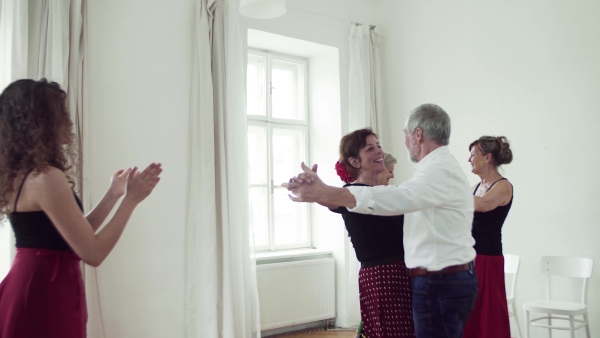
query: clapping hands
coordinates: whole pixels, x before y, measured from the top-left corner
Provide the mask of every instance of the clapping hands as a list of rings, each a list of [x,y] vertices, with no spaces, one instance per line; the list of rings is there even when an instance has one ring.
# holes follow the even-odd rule
[[[141,172],[139,172],[137,166],[131,169],[127,178],[126,197],[138,203],[144,200],[153,190],[160,180],[160,175],[162,171],[162,164],[158,163],[151,163],[148,167]]]
[[[129,168],[125,169],[121,169],[111,176],[111,183],[109,189],[109,194],[113,196],[118,198],[124,195],[126,191],[126,188],[128,177],[133,168]]]

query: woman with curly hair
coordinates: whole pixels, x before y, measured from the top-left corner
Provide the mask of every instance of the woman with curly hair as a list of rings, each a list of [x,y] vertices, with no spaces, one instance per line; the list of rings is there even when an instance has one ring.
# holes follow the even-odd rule
[[[0,95],[0,219],[8,218],[14,231],[16,240],[16,256],[10,271],[0,285],[0,338],[82,338],[86,336],[87,314],[84,289],[79,261],[98,267],[115,246],[136,206],[149,195],[160,180],[161,164],[153,163],[140,173],[136,167],[117,171],[106,194],[89,214],[84,215],[82,205],[73,188],[74,163],[75,153],[71,119],[66,107],[66,94],[57,83],[25,79],[13,82]],[[123,199],[113,216],[102,229],[98,230],[123,194]]]
[[[402,337],[415,337],[412,313],[411,286],[404,261],[403,234],[404,216],[377,216],[350,212],[344,207],[337,207],[330,209],[342,215],[357,257],[361,264],[359,275],[359,289],[362,326],[362,337],[377,338]],[[379,144],[377,135],[369,128],[357,130],[344,136],[339,143],[340,158],[336,165],[336,172],[345,183],[344,187],[351,186],[375,186],[381,184],[379,175],[387,171],[384,160],[386,155]],[[387,176],[384,185],[388,183]]]

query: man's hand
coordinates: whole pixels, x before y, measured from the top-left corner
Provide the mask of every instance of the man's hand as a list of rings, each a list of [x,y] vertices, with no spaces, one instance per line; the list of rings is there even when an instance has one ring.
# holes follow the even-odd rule
[[[290,179],[289,182],[284,183],[280,186],[287,188],[292,194],[288,195],[290,199],[296,202],[319,202],[319,199],[323,194],[327,187],[322,181],[316,173],[318,167],[315,163],[311,169],[302,162],[301,167],[303,171],[297,176]]]

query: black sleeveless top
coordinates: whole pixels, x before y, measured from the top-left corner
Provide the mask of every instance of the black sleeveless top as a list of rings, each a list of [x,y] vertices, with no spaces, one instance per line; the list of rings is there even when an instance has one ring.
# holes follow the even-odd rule
[[[365,266],[370,266],[395,263],[404,261],[403,234],[403,229],[404,215],[394,216],[382,216],[354,213],[349,211],[344,206],[336,209],[330,209],[331,211],[342,214],[343,219],[358,260]],[[343,187],[352,186],[368,186],[363,184],[353,183],[355,184],[347,184]]]
[[[17,204],[24,182],[30,171],[23,179],[16,196],[13,211],[8,216],[15,235],[17,248],[38,248],[64,251],[72,249],[62,237],[44,211],[17,212]],[[75,193],[74,194],[75,198],[81,210],[83,211],[83,205]]]
[[[495,256],[503,255],[502,248],[502,238],[501,229],[512,205],[513,197],[512,195],[508,204],[504,206],[499,206],[496,208],[487,212],[481,212],[475,211],[473,221],[472,234],[476,242],[474,248],[477,254]],[[502,178],[491,185],[488,191],[498,182],[502,180],[506,180],[506,178]],[[479,183],[473,192],[474,196],[481,183]]]

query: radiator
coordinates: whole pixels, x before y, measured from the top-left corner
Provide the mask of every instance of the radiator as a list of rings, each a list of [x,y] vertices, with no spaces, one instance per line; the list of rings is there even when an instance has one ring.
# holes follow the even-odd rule
[[[261,331],[328,319],[335,318],[335,274],[333,257],[309,260],[257,265],[257,279],[260,307]]]

